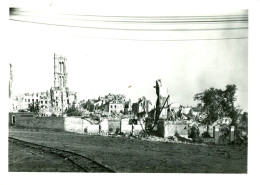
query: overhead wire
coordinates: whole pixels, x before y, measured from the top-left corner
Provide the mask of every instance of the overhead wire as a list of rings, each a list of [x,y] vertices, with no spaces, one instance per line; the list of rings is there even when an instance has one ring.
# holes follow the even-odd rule
[[[60,14],[62,15],[81,16],[90,17],[109,18],[110,20],[99,20],[79,19],[68,19],[70,20],[93,21],[103,22],[122,23],[154,23],[158,24],[163,23],[163,24],[168,23],[180,23],[184,24],[197,23],[207,23],[212,24],[221,23],[238,22],[247,23],[248,19],[248,16],[242,15],[232,15],[210,16],[123,16],[91,15],[69,14]],[[22,20],[11,18],[8,20],[28,23],[46,25],[50,26],[65,27],[81,28],[90,29],[111,30],[130,31],[179,31],[183,32],[184,31],[213,31],[236,30],[241,30],[248,29],[248,26],[238,27],[233,27],[211,28],[205,28],[171,29],[148,29],[140,28],[142,29],[134,28],[124,28],[108,27],[86,26],[77,25],[61,24],[42,22]],[[168,39],[164,40],[160,39],[126,39],[122,38],[101,38],[103,39],[123,40],[146,41],[186,41],[209,40],[219,40],[242,39],[246,39],[249,37],[234,37],[230,38],[226,38],[204,39]],[[20,10],[18,11],[10,11],[10,15],[15,15],[33,17],[40,17],[36,16],[24,15],[16,12],[29,12],[27,11]],[[123,20],[112,20],[110,18],[118,18]],[[129,19],[129,18],[137,20],[124,20],[122,19]],[[87,37],[90,38],[100,38],[102,37]],[[28,13],[33,13],[32,11]],[[43,16],[39,18],[44,18]],[[61,19],[66,19],[65,17]]]
[[[143,19],[178,19],[183,18],[187,19],[187,18],[191,19],[193,18],[197,18],[204,19],[202,18],[208,19],[206,18],[215,19],[226,18],[233,17],[231,18],[238,17],[243,17],[247,19],[248,19],[248,15],[219,15],[209,16],[211,15],[203,16],[123,16],[105,15],[94,15],[80,14],[62,13],[56,13],[54,14],[60,15],[64,15],[79,16],[92,17],[96,17],[109,18],[107,17],[114,18],[121,18],[125,19],[126,18]],[[38,13],[40,12],[26,11],[27,10],[14,9],[16,10],[11,12],[25,12],[34,13]],[[46,12],[41,12],[44,13]]]
[[[133,39],[117,38],[100,37],[81,36],[76,36],[79,37],[83,37],[93,39],[99,39],[112,40],[116,40],[133,41],[147,41],[154,42],[152,41],[159,42],[157,41],[161,42],[180,41],[213,41],[230,40],[235,40],[248,39],[248,37],[236,37],[224,38],[202,39]]]
[[[122,30],[129,31],[212,31],[229,30],[233,30],[248,29],[248,27],[244,27],[226,28],[215,28],[197,29],[141,29],[121,28],[103,27],[99,27],[81,26],[73,25],[59,24],[47,23],[39,22],[29,21],[13,19],[11,18],[10,20],[14,21],[23,22],[38,24],[54,26],[67,27],[81,28],[94,29],[111,30],[119,30],[124,31]]]
[[[227,23],[243,23],[249,21],[246,19],[237,19],[219,20],[196,20],[198,19],[190,20],[192,19],[184,20],[186,19],[178,20],[164,20],[160,21],[142,20],[137,20],[139,21],[133,20],[102,20],[94,19],[96,20],[91,19],[87,19],[71,18],[72,17],[64,18],[59,17],[55,19],[72,20],[74,20],[90,22],[96,22],[115,23],[123,23],[130,24],[128,23],[143,24],[182,24],[186,23],[191,24],[208,24]],[[26,15],[15,13],[11,15],[14,15],[31,17],[46,18],[42,16],[33,15],[35,16]]]

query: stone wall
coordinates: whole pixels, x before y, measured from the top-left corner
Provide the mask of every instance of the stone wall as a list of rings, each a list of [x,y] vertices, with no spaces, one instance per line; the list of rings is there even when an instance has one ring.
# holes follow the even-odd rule
[[[120,124],[121,120],[115,120],[109,119],[108,122],[108,130],[109,134],[116,134],[120,132]]]
[[[180,136],[188,138],[188,125],[180,124],[176,124],[172,121],[166,121],[160,120],[156,123],[158,123],[158,127],[157,125],[158,130],[158,134],[162,137],[167,138],[165,137],[174,136],[177,132]]]
[[[176,131],[180,136],[188,138],[188,125],[176,125]]]
[[[84,129],[91,124],[85,120],[84,120],[79,117],[36,117],[36,113],[9,113],[9,120],[11,120],[13,115],[14,117],[15,115],[15,126],[20,127],[32,128],[41,129],[49,129],[65,131],[72,132],[80,133],[84,133]]]
[[[24,122],[34,120],[36,118],[36,114],[35,113],[27,112],[10,112],[9,115],[9,120],[8,118],[9,124],[10,125],[15,125],[20,122]]]
[[[120,131],[121,133],[125,133],[129,134],[132,133],[132,125],[126,124],[122,124],[121,122]]]
[[[79,117],[36,117],[36,114],[32,113],[9,113],[9,123],[12,123],[13,117],[15,115],[15,126],[21,127],[41,129],[48,129],[79,133],[100,134],[119,134],[120,132],[125,133],[129,133],[127,134],[133,133],[133,135],[138,135],[144,128],[145,130],[145,126],[143,123],[142,125],[138,124],[137,125],[127,124],[123,121],[114,119],[107,120],[107,119],[103,120],[100,124],[92,124],[88,121]],[[162,137],[166,137],[173,136],[177,133],[183,137],[188,137],[188,125],[180,124],[176,124],[172,121],[167,121],[159,120],[157,128],[158,130],[158,134]],[[201,135],[206,130],[206,126],[199,126]],[[213,127],[211,125],[208,130],[212,138],[213,136]],[[234,141],[233,135],[230,140]]]
[[[64,122],[64,130],[70,132],[80,133],[84,133],[84,130],[91,124],[86,120],[80,118],[82,117],[65,117]]]
[[[199,126],[200,135],[201,137],[202,133],[207,131],[207,126],[205,125],[201,125],[203,126]],[[213,126],[209,126],[209,133],[212,138],[213,136]]]
[[[165,137],[174,136],[176,132],[176,125],[168,124],[166,124],[164,129],[164,133],[163,137]]]
[[[85,128],[85,132],[89,134],[99,134],[100,130],[99,129],[99,125],[89,125]]]
[[[108,124],[108,120],[106,119],[105,119],[101,122],[100,122],[99,126],[100,124],[100,131],[99,129],[100,134],[107,135],[108,133],[109,128]]]
[[[133,125],[133,131],[132,129],[133,135],[139,135],[140,132],[144,129],[145,129],[145,125],[143,124],[141,125]]]
[[[129,119],[121,119],[121,125],[128,125],[129,123]]]
[[[36,117],[36,118],[20,120],[17,119],[15,126],[22,127],[30,128],[43,129],[63,130],[64,130],[64,118],[62,117]]]

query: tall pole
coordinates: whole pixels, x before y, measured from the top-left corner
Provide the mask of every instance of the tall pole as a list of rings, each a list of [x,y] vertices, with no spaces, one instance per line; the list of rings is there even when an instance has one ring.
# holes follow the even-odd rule
[[[13,80],[12,65],[11,63],[10,65],[10,71],[9,86],[9,111],[12,111],[13,109],[13,101],[12,103],[13,97],[13,93],[12,88]]]
[[[12,68],[12,64],[8,64],[10,65],[10,73],[9,86],[9,99],[12,99],[12,89],[13,77]]]
[[[54,87],[56,87],[56,82],[55,77],[56,79],[55,75],[56,71],[56,64],[55,60],[56,54],[54,52]]]
[[[62,117],[63,115],[63,91],[61,91],[61,95],[62,107]]]

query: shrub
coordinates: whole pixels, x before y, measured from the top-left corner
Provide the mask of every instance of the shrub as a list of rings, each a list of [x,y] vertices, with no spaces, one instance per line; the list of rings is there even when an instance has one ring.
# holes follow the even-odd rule
[[[211,137],[209,133],[210,132],[205,131],[202,133],[202,137],[205,138],[210,138]]]
[[[189,137],[190,138],[199,138],[200,132],[198,127],[194,125],[190,128]]]
[[[77,108],[74,106],[71,107],[66,110],[67,117],[68,116],[82,116],[82,112]]]
[[[220,137],[224,139],[228,138],[230,130],[230,129],[229,125],[224,125],[220,127]]]
[[[57,115],[53,113],[50,115],[53,117],[57,117]]]

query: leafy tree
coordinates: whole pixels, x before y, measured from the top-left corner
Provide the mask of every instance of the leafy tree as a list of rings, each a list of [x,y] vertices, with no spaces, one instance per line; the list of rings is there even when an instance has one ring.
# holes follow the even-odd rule
[[[247,126],[248,124],[248,112],[244,112],[242,115],[241,120],[241,122],[246,124]]]
[[[81,106],[85,109],[89,108],[88,107],[88,102],[82,102]]]
[[[236,97],[235,95],[237,90],[236,85],[232,84],[234,85],[227,85],[225,90],[213,88],[214,87],[205,90],[205,91],[201,93],[195,94],[194,99],[196,101],[200,101],[200,102],[197,107],[201,107],[202,112],[206,113],[206,117],[204,121],[207,125],[212,123],[217,120],[221,117],[229,116],[232,120],[232,124],[235,125],[237,119],[241,111],[242,110],[234,106],[234,102],[236,101]]]
[[[67,109],[66,109],[65,113],[66,111],[67,116],[82,116],[82,112],[76,107],[74,103],[73,104],[73,105]]]
[[[197,106],[200,106],[203,113],[204,111],[207,115],[204,121],[206,123],[211,123],[218,119],[219,115],[220,117],[222,107],[221,106],[221,99],[222,99],[221,95],[221,91],[220,89],[210,88],[201,93],[195,94],[194,99],[195,100],[199,100],[201,103]]]
[[[19,109],[18,112],[27,112],[27,111],[23,109]]]
[[[40,110],[39,102],[34,103],[36,102],[34,102],[28,105],[28,111],[33,112],[38,114]]]

